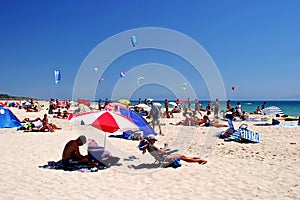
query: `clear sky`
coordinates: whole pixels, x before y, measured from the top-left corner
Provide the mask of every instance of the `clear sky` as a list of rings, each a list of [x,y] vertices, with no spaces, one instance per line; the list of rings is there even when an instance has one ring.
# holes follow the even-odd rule
[[[17,96],[26,96],[47,99],[51,97],[62,99],[71,99],[73,94],[73,88],[77,73],[90,53],[102,42],[116,35],[129,30],[146,27],[155,27],[173,30],[185,35],[201,45],[212,59],[218,70],[223,82],[227,98],[234,100],[300,100],[300,0],[219,0],[206,1],[156,0],[147,1],[139,0],[117,1],[91,0],[87,1],[77,0],[62,1],[48,0],[6,1],[0,0],[0,65],[1,69],[0,92]],[[129,98],[121,92],[112,93],[112,91],[124,91],[123,87],[138,76],[145,77],[128,96],[133,99],[151,97],[156,99],[175,98],[185,98],[191,88],[198,99],[209,99],[209,84],[194,70],[193,65],[178,55],[160,49],[138,48],[142,46],[141,36],[137,33],[137,46],[135,50],[120,56],[111,63],[101,75],[92,69],[99,66],[89,66],[92,73],[104,78],[93,92],[95,99],[109,97],[113,94],[115,98]],[[107,55],[98,55],[99,63],[114,51],[123,48],[121,43],[107,49]],[[61,70],[62,78],[60,84],[54,85],[54,69]],[[152,67],[155,72],[152,81],[150,76],[146,78],[146,70]],[[171,88],[167,85],[153,80],[157,77],[175,85]],[[176,83],[180,89],[184,83],[188,83],[186,88],[175,94]],[[167,40],[174,43],[171,38],[161,36],[162,43]],[[125,77],[121,80],[119,75],[120,71],[125,71]],[[184,41],[178,41],[177,47],[184,45]],[[191,52],[199,53],[194,49],[190,49]],[[178,72],[179,76],[175,74],[171,76],[174,71]],[[234,84],[236,91],[230,89]],[[205,77],[210,80],[216,77]],[[85,90],[93,90],[87,86]]]

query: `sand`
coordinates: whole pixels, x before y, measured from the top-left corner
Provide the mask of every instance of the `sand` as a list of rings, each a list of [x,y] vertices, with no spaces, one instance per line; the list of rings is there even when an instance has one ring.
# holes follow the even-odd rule
[[[176,169],[172,168],[145,168],[154,162],[153,158],[143,154],[137,149],[138,142],[106,136],[107,142],[106,148],[115,156],[120,158],[119,164],[97,172],[86,173],[44,169],[38,167],[50,161],[56,161],[60,159],[65,144],[68,140],[77,138],[79,134],[84,134],[102,144],[105,135],[94,128],[86,126],[73,125],[69,121],[50,117],[50,121],[63,128],[52,133],[48,132],[38,133],[25,133],[14,128],[10,129],[0,129],[1,168],[0,173],[0,199],[148,199],[152,198],[157,199],[300,199],[300,127],[279,127],[255,126],[253,122],[247,122],[249,129],[261,133],[261,144],[242,144],[235,142],[227,142],[214,136],[218,132],[225,130],[227,128],[187,127],[170,125],[181,120],[181,115],[176,115],[175,119],[162,119],[164,136],[158,136],[158,146],[168,143],[171,149],[178,149],[179,153],[194,156],[200,156],[208,160],[207,164],[203,165],[182,162],[182,167]],[[12,110],[19,119],[41,117],[48,111],[44,109],[37,113],[30,113],[12,107]],[[132,161],[123,159],[133,155],[137,158]],[[83,154],[86,153],[87,146],[85,145],[80,149]],[[234,123],[237,128],[242,122]]]

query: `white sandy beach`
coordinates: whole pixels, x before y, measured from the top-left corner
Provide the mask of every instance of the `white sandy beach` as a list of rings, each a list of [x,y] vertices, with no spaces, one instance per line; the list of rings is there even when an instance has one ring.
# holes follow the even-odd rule
[[[300,199],[300,127],[260,126],[254,126],[254,122],[247,122],[249,129],[261,134],[261,144],[243,144],[235,142],[225,142],[221,139],[215,138],[214,134],[227,128],[187,127],[170,125],[170,122],[179,122],[180,116],[175,119],[163,119],[162,129],[166,136],[158,136],[158,146],[166,142],[170,143],[170,148],[178,149],[180,153],[192,156],[200,156],[209,161],[204,165],[182,162],[182,167],[176,169],[172,168],[165,168],[156,170],[143,168],[143,164],[148,158],[149,163],[155,161],[143,154],[137,148],[138,142],[116,138],[107,137],[107,149],[115,156],[120,157],[120,164],[107,169],[88,173],[43,169],[38,166],[45,165],[49,161],[60,161],[64,145],[71,139],[75,139],[81,134],[88,134],[87,137],[95,136],[100,144],[104,134],[90,127],[80,127],[72,124],[67,120],[53,118],[49,115],[49,121],[59,126],[63,130],[58,130],[53,133],[47,132],[24,133],[15,129],[0,129],[1,168],[0,173],[0,199],[149,199],[282,199]],[[44,109],[37,113],[30,113],[11,107],[12,112],[20,119],[41,117],[48,111]],[[131,161],[123,161],[129,155],[135,155],[138,159]],[[86,153],[86,145],[80,148],[82,153]],[[237,122],[233,124],[237,127],[243,122]]]

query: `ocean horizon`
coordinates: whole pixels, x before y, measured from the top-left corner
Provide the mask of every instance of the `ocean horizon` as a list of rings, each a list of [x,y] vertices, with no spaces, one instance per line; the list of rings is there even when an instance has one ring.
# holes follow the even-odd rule
[[[263,102],[266,102],[266,107],[274,106],[278,107],[283,111],[285,115],[294,116],[300,116],[300,100],[269,100],[271,101],[265,100],[231,100],[231,107],[235,107],[236,106],[238,102],[240,102],[242,106],[242,110],[248,113],[252,113],[256,110],[258,106],[262,106]],[[211,108],[212,108],[214,101],[204,100],[198,100],[204,109],[210,101],[211,104]],[[220,106],[219,110],[226,110],[226,105],[227,101],[219,101]],[[161,104],[164,108],[164,100],[155,100],[154,98],[153,102],[157,102]],[[138,100],[129,100],[131,101],[131,105],[135,105],[138,104]],[[191,101],[191,108],[194,109],[195,105],[195,100]],[[176,102],[176,100],[169,100],[168,98],[168,102]],[[115,102],[118,100],[114,100],[111,102]],[[169,107],[171,107],[170,104]],[[144,101],[143,99],[142,102]]]

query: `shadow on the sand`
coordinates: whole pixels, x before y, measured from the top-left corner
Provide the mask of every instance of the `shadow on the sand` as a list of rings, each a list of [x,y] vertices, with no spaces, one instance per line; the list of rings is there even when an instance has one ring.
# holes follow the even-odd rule
[[[123,164],[119,163],[118,163],[120,159],[119,157],[111,157],[105,160],[97,161],[102,164],[103,164],[108,167],[115,166],[120,166]]]

